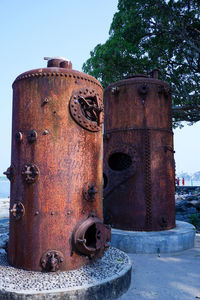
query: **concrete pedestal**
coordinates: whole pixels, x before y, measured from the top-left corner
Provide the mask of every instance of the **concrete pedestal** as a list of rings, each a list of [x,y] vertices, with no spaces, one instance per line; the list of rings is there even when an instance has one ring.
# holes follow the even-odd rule
[[[115,229],[112,229],[111,242],[112,246],[124,251],[127,253],[138,253],[142,254],[161,253],[168,253],[180,251],[188,249],[194,247],[195,231],[195,227],[191,224],[184,222],[176,221],[176,226],[174,229],[163,231],[144,232],[134,231],[127,231]]]

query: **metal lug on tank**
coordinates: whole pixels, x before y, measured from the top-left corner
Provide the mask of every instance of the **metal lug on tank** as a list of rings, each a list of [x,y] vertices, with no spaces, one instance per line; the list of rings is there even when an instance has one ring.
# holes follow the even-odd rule
[[[164,148],[165,154],[168,150],[169,151],[173,153],[175,153],[175,152],[171,146],[165,145]]]
[[[163,228],[168,226],[168,218],[165,216],[161,216],[158,222],[161,227],[163,227]]]
[[[50,132],[48,130],[44,130],[43,133],[43,135],[46,135]]]
[[[104,140],[109,140],[111,136],[109,133],[107,133],[103,135]]]
[[[18,143],[22,142],[23,138],[23,136],[22,132],[18,131],[20,132],[17,132],[15,136],[17,143]]]
[[[11,165],[4,173],[3,171],[4,176],[5,174],[6,176],[10,181],[14,180],[15,176],[15,169],[13,165]]]
[[[118,95],[120,91],[119,87],[112,87],[111,89],[111,93],[114,95]]]
[[[35,130],[31,130],[28,134],[28,135],[27,139],[28,137],[28,142],[31,143],[35,142],[37,138],[37,132]]]
[[[145,104],[146,96],[148,92],[148,88],[147,84],[144,83],[142,84],[138,87],[138,92],[141,98],[143,106]]]
[[[47,272],[55,272],[59,270],[61,265],[64,260],[64,256],[60,251],[54,250],[50,250],[46,252],[41,256],[40,263],[43,270]]]
[[[14,204],[12,208],[11,210],[10,208],[10,212],[15,219],[16,220],[20,220],[25,214],[25,210],[24,205],[20,202],[18,202]]]
[[[46,97],[42,102],[41,106],[42,106],[46,105],[49,101],[48,97],[47,99]]]
[[[22,175],[24,178],[26,183],[30,184],[35,182],[36,181],[39,174],[39,170],[37,166],[33,164],[28,164],[24,166],[22,170]]]
[[[88,202],[93,202],[95,200],[95,196],[98,192],[95,187],[95,184],[90,184],[92,185],[88,185],[84,190],[83,193],[85,200],[90,201]]]

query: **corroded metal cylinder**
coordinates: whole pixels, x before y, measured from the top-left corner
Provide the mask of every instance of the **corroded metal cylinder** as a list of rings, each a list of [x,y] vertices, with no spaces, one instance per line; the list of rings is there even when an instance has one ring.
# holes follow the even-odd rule
[[[175,226],[175,207],[174,162],[173,139],[171,109],[171,96],[169,86],[164,82],[157,79],[157,71],[154,71],[154,78],[142,75],[136,75],[117,82],[112,84],[105,90],[104,97],[105,114],[104,155],[104,222],[116,228],[125,230],[146,231],[154,231],[170,229]]]
[[[103,164],[102,129],[103,115],[102,88],[99,82],[93,77],[77,71],[72,70],[71,62],[60,59],[49,59],[47,68],[33,70],[24,73],[17,77],[13,84],[13,114],[11,167],[5,172],[11,181],[10,214],[10,233],[8,247],[8,258],[10,263],[16,267],[36,271],[51,271],[75,269],[86,263],[94,257],[102,255],[109,239],[109,226],[104,226],[102,222],[103,209],[102,204],[102,170]]]

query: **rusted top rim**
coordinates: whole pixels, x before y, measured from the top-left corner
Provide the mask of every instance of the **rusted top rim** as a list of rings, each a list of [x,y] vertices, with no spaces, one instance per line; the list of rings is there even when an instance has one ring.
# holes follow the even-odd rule
[[[68,79],[73,79],[79,81],[79,80],[83,80],[86,82],[90,82],[98,86],[103,90],[103,88],[98,80],[92,76],[82,72],[74,70],[64,68],[56,67],[50,67],[46,68],[34,69],[23,73],[18,76],[13,83],[13,86],[17,81],[21,80],[34,78],[47,77],[60,77]]]
[[[144,74],[130,74],[126,76],[122,79],[136,78],[142,78],[140,77],[145,78],[149,78],[149,76]]]
[[[148,76],[144,76],[140,77],[141,76],[137,76],[135,77],[131,77],[122,79],[118,81],[114,82],[109,85],[104,89],[104,93],[105,93],[109,90],[114,87],[118,87],[127,85],[140,84],[144,83],[147,84],[170,86],[169,85],[167,82],[154,78]]]

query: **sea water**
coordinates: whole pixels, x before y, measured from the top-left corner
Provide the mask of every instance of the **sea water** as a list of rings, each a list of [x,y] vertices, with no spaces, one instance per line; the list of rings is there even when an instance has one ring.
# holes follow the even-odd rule
[[[0,176],[0,199],[3,198],[8,198],[10,195],[10,181],[4,176]]]
[[[4,176],[0,176],[0,199],[3,198],[8,198],[10,195],[10,181]],[[185,186],[200,186],[200,181],[185,181]],[[180,181],[180,186],[182,186],[182,181]]]

